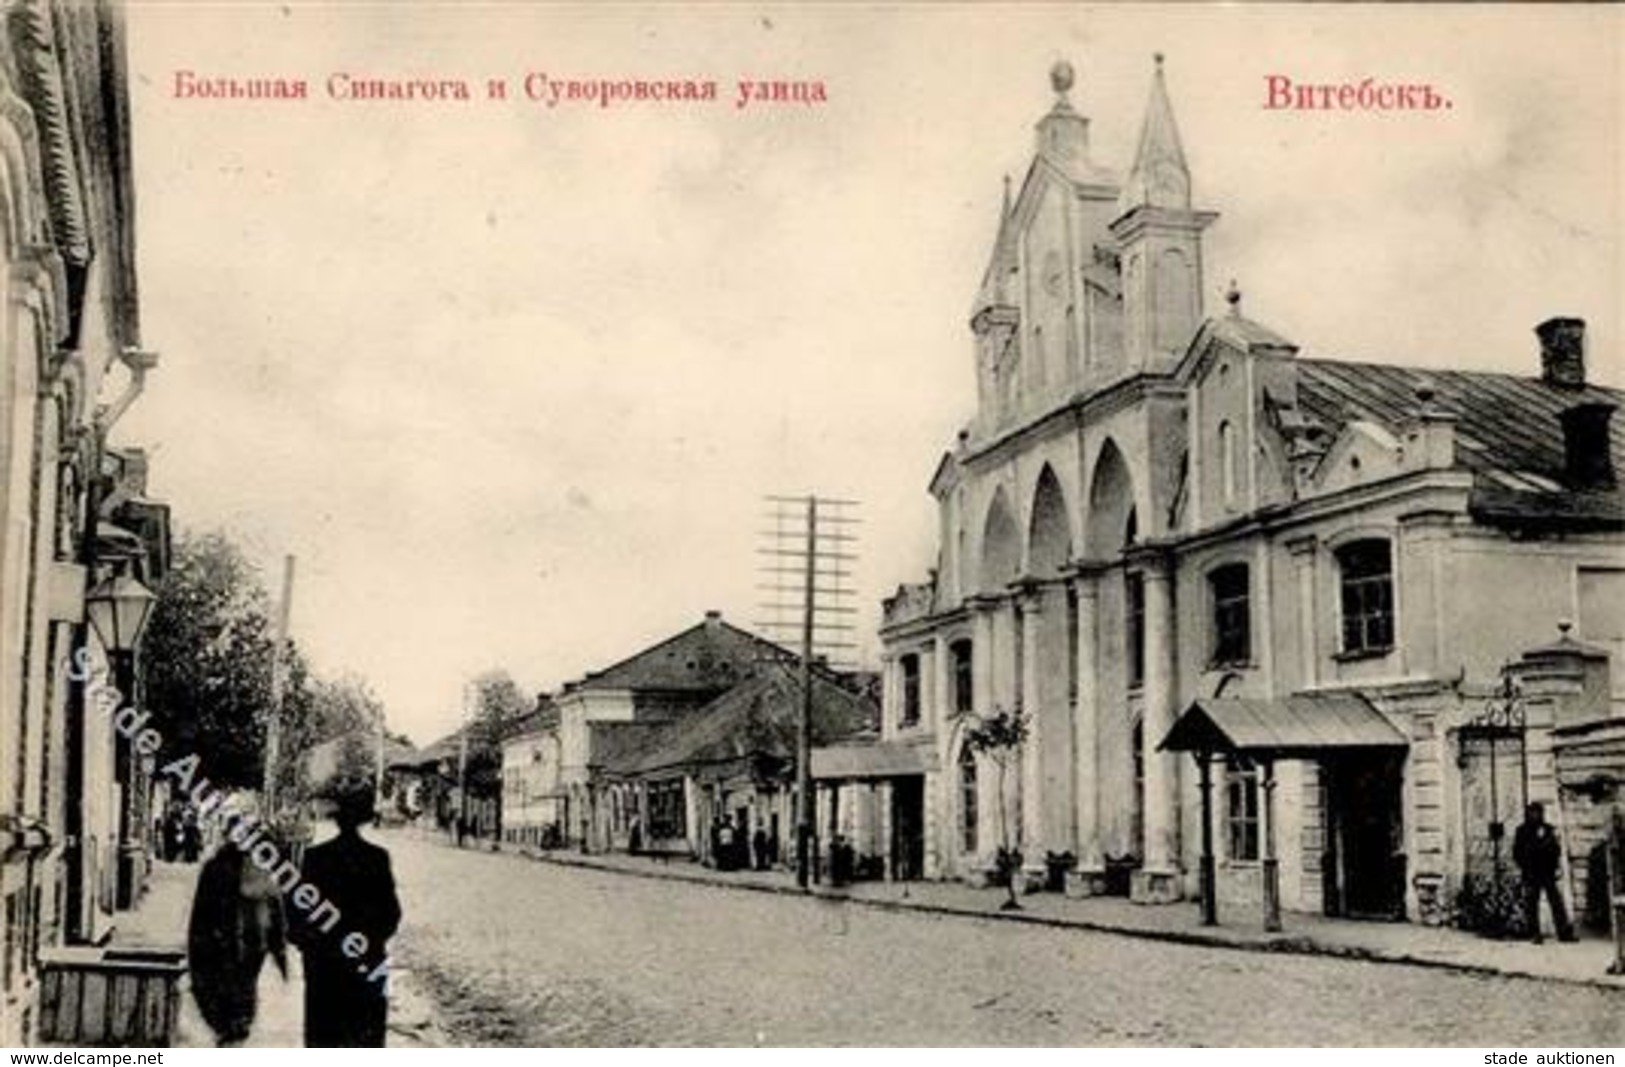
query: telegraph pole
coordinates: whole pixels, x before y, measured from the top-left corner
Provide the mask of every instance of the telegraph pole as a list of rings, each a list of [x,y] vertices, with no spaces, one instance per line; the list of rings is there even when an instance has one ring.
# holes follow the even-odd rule
[[[813,741],[813,664],[816,656],[828,663],[847,658],[840,653],[855,647],[855,643],[844,639],[855,627],[849,618],[857,609],[840,601],[854,593],[849,583],[856,554],[841,548],[857,540],[847,530],[859,521],[844,510],[857,505],[856,501],[810,495],[802,497],[767,496],[774,528],[763,533],[769,544],[757,552],[768,560],[760,567],[767,581],[757,587],[773,594],[765,605],[771,617],[758,623],[769,635],[787,643],[792,625],[799,629],[800,704],[797,737],[797,783],[795,797],[796,869],[798,885],[805,890],[812,880],[816,817],[810,761]],[[800,547],[794,547],[797,532],[785,524],[801,519],[805,524]],[[785,614],[797,609],[799,618],[791,621]],[[799,586],[791,583],[790,576],[800,577]]]
[[[271,712],[267,726],[263,791],[266,817],[274,820],[277,816],[276,799],[281,726],[287,669],[285,650],[288,636],[296,557],[290,554],[284,557],[283,580],[273,650],[271,681]]]

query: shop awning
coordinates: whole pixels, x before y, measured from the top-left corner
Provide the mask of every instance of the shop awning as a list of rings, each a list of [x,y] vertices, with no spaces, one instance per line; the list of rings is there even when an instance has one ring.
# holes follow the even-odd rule
[[[930,769],[927,749],[891,742],[868,743],[837,745],[814,748],[811,754],[811,776],[818,780],[846,780],[875,779],[921,775]]]
[[[1229,753],[1276,758],[1310,758],[1336,750],[1406,749],[1407,739],[1368,701],[1353,693],[1330,694],[1301,694],[1272,699],[1206,698],[1195,700],[1174,724],[1158,749],[1170,751]]]

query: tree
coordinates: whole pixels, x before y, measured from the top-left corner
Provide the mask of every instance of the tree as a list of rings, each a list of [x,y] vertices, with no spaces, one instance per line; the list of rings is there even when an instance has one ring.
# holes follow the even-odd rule
[[[1023,858],[1012,842],[1007,807],[1006,789],[1009,770],[1019,765],[1028,732],[1028,721],[1020,709],[1006,711],[1001,709],[986,717],[975,718],[965,732],[965,745],[975,754],[992,762],[997,770],[997,806],[1000,834],[996,863],[999,878],[1007,888],[1008,898],[1000,907],[1004,910],[1021,910],[1016,885]]]
[[[197,754],[203,761],[198,773],[216,787],[257,788],[262,784],[266,727],[272,711],[271,685],[274,641],[269,616],[269,598],[254,567],[232,542],[218,532],[178,537],[170,570],[163,580],[142,647],[146,702],[163,740],[159,763]],[[305,677],[302,663],[297,677]]]
[[[531,710],[531,704],[508,672],[494,667],[477,676],[473,683],[475,704],[472,721],[468,727],[468,748],[466,772],[467,787],[471,795],[495,796],[500,794],[501,746],[516,721]]]
[[[365,679],[350,672],[333,679],[311,678],[301,703],[284,702],[281,753],[284,765],[282,781],[288,796],[304,796],[328,783],[307,781],[305,772],[310,749],[331,742],[339,742],[339,759],[334,773],[341,778],[371,779],[376,772],[377,732],[386,710]]]

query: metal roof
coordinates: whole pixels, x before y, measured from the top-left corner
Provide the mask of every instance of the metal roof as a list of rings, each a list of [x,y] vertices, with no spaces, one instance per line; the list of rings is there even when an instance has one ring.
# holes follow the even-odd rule
[[[1284,757],[1310,756],[1337,748],[1407,748],[1405,736],[1375,707],[1357,694],[1303,694],[1271,699],[1227,698],[1204,698],[1194,701],[1173,726],[1158,748],[1166,751],[1219,752]]]

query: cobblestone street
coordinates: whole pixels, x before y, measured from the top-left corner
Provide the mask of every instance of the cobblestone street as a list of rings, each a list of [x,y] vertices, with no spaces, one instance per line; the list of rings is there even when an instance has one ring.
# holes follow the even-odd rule
[[[1619,1045],[1625,1042],[1625,993],[1386,964],[1174,945],[1104,934],[1001,924],[996,921],[891,912],[820,899],[801,899],[573,869],[500,855],[456,850],[406,835],[387,835],[407,919],[392,950],[432,994],[454,1043],[539,1045],[1017,1045]]]

